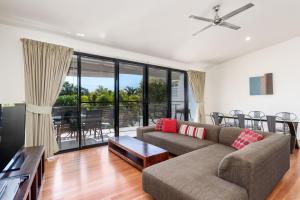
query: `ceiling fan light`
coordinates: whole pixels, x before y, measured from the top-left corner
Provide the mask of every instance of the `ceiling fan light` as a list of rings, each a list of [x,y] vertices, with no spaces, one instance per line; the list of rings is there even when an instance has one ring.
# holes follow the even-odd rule
[[[250,41],[251,39],[250,35],[249,37],[248,35],[245,39],[245,41]]]

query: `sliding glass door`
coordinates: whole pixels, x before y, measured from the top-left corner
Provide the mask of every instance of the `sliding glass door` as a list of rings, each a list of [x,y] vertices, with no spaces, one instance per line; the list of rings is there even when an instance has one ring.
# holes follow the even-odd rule
[[[159,118],[175,118],[187,121],[188,117],[187,73],[183,71],[168,68],[158,67],[146,64],[122,60],[80,53],[75,53],[69,71],[62,89],[58,98],[53,108],[53,119],[57,141],[61,151],[73,149],[78,149],[90,146],[98,145],[107,143],[109,137],[128,135],[135,138],[137,127],[152,125],[156,123]]]
[[[143,93],[144,71],[144,65],[135,65],[123,62],[119,63],[119,136],[126,135],[136,137],[136,128],[142,126],[143,126]]]
[[[86,57],[81,57],[80,85],[81,97],[81,146],[87,146],[107,142],[109,137],[114,136],[114,123],[115,125],[114,115],[115,101],[114,103],[115,87],[115,63],[111,61],[101,59]]]
[[[165,69],[156,68],[152,67],[149,67],[148,70],[148,112],[149,122],[147,122],[151,125],[156,123],[157,119],[161,118],[165,118],[168,117],[168,89],[167,85],[168,81],[168,71]]]

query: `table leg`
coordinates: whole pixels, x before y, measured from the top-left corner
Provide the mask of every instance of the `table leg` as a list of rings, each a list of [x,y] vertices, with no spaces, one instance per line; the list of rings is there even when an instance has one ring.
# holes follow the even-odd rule
[[[59,145],[61,144],[61,140],[60,129],[60,125],[57,125],[57,141]]]
[[[295,133],[296,140],[296,144],[295,148],[298,149],[299,149],[299,144],[297,138],[298,122],[294,122],[293,125],[294,125]]]
[[[175,113],[174,111],[175,115],[174,113],[174,119],[177,119],[177,111],[176,113],[177,109],[177,104],[173,105],[176,107],[174,109]]]
[[[299,146],[297,140],[296,132],[297,124],[295,127],[295,123],[291,122],[287,122],[287,123],[289,127],[291,136],[290,147],[291,155],[296,147],[298,150]]]

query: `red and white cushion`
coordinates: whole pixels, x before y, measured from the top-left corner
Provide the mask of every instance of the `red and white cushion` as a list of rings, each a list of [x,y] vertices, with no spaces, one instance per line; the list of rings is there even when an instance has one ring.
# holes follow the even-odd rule
[[[158,119],[156,123],[155,130],[160,131],[162,131],[163,125],[164,120],[169,118],[161,118],[159,119]]]
[[[261,140],[265,137],[263,135],[256,133],[251,130],[247,129],[244,129],[240,134],[236,140],[235,140],[231,146],[236,149],[241,149],[247,145],[251,143],[253,143]]]
[[[204,140],[206,129],[201,127],[196,127],[188,125],[181,125],[179,130],[179,134],[185,135],[186,136],[190,136],[195,138],[199,138],[203,140]]]

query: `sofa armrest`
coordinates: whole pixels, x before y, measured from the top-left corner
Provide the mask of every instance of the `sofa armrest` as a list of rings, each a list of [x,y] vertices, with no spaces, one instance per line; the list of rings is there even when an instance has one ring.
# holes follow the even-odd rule
[[[242,149],[229,154],[219,163],[218,174],[219,177],[228,181],[236,184],[247,189],[249,198],[251,200],[256,200],[265,199],[275,186],[289,168],[290,164],[289,157],[289,136],[274,134],[260,141],[247,146]]]
[[[150,132],[155,131],[155,126],[148,126],[144,127],[138,127],[137,130],[137,139],[143,140],[143,134],[147,132]]]

